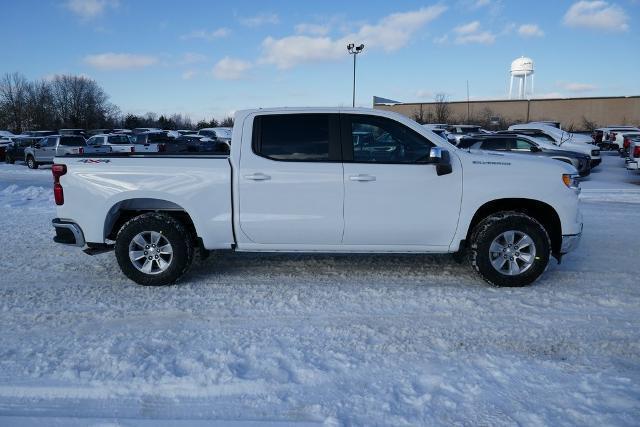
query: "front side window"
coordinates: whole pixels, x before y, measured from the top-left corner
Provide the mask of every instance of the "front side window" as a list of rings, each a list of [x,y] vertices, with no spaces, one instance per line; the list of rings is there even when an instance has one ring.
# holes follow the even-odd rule
[[[515,140],[515,146],[514,144],[513,150],[522,151],[531,151],[532,147],[536,146],[532,143],[526,140],[519,138]]]
[[[109,144],[130,144],[130,142],[129,138],[125,135],[117,135],[113,136],[109,136],[108,139]]]
[[[352,116],[351,121],[351,137],[353,148],[353,161],[367,163],[418,163],[427,161],[432,145],[426,138],[400,123],[384,117],[362,116]]]
[[[485,150],[496,151],[506,151],[508,148],[508,139],[504,138],[497,138],[493,139],[488,139],[481,144],[481,149]]]
[[[83,137],[79,136],[61,136],[60,139],[60,145],[69,146],[82,146],[86,145],[86,143]]]
[[[330,155],[330,114],[282,114],[280,115],[267,115],[257,117],[254,126],[254,151],[258,154],[269,159],[285,161],[299,161],[314,162],[331,160]]]

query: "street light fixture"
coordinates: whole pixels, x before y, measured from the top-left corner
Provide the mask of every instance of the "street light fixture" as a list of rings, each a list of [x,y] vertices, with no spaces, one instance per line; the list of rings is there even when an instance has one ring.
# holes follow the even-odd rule
[[[355,102],[356,80],[356,58],[357,54],[361,53],[365,47],[363,43],[357,46],[353,43],[349,43],[347,46],[348,53],[353,55],[353,89],[352,102],[352,106],[355,107]]]

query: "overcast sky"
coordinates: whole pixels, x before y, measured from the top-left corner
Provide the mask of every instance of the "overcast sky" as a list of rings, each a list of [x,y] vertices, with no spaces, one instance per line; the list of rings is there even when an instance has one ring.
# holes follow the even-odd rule
[[[503,98],[507,96],[510,61],[524,54],[535,62],[536,97],[640,95],[640,1],[486,0],[465,0],[441,2],[404,1],[285,1],[33,0],[3,1],[3,50],[1,72],[20,71],[30,79],[46,78],[59,73],[83,74],[96,80],[124,112],[188,113],[195,119],[213,116],[222,117],[238,109],[273,106],[308,106],[347,105],[351,104],[352,63],[345,46],[350,41],[367,45],[358,59],[358,105],[371,106],[373,95],[404,101],[431,101],[436,93],[447,93],[452,100],[465,99],[468,79],[472,99]]]

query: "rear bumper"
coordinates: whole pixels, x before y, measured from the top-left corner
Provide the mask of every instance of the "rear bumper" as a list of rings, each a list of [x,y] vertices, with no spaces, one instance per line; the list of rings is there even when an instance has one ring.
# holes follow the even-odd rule
[[[626,169],[631,170],[636,170],[640,169],[640,165],[638,161],[630,161],[626,163]]]
[[[56,218],[52,220],[52,224],[56,232],[56,236],[52,239],[57,243],[81,247],[85,246],[85,241],[83,233],[81,229],[78,225],[71,221]]]

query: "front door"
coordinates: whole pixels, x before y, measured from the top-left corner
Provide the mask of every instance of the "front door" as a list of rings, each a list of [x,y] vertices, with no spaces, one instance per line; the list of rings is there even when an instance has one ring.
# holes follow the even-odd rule
[[[242,143],[238,187],[240,229],[251,243],[278,248],[285,246],[308,245],[339,245],[342,237],[343,227],[343,169],[340,161],[339,118],[338,114],[309,114],[287,113],[287,114],[256,116],[251,127],[243,131],[252,133],[253,145]]]
[[[344,214],[345,226],[343,244],[373,246],[381,250],[419,250],[418,246],[439,247],[449,247],[456,230],[461,203],[462,181],[461,167],[452,154],[453,173],[438,176],[435,165],[428,163],[429,151],[435,145],[421,134],[399,122],[385,117],[351,114],[341,114],[343,144],[345,197]]]

